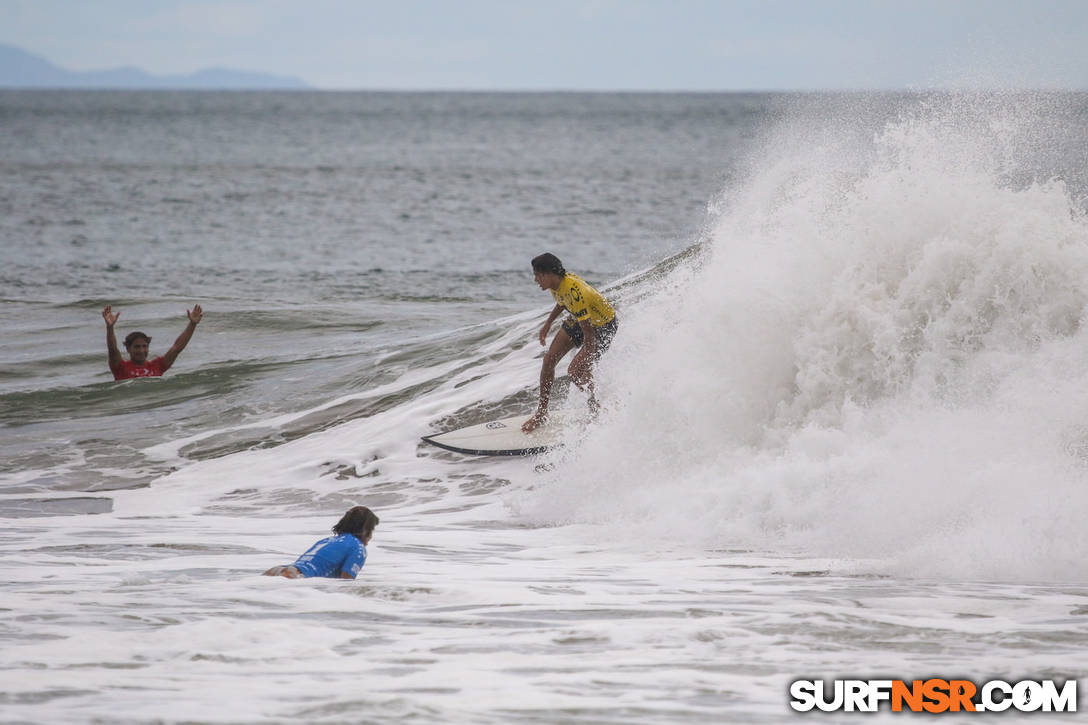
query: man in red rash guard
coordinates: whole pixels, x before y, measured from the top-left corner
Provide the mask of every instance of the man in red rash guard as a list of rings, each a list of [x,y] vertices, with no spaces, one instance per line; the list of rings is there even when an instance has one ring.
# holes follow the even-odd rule
[[[112,306],[108,305],[101,312],[107,328],[107,342],[109,366],[116,380],[144,377],[160,376],[171,367],[177,357],[187,345],[202,317],[202,307],[197,303],[191,311],[187,310],[189,323],[165,355],[148,360],[150,337],[142,332],[133,332],[126,336],[124,343],[130,359],[125,361],[119,350],[114,332],[114,326],[121,313],[112,313]]]

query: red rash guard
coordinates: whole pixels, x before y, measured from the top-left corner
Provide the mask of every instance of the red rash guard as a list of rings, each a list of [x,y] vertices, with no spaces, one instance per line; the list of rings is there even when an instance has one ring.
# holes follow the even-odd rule
[[[161,356],[150,360],[141,365],[137,365],[129,360],[122,360],[120,364],[117,368],[111,368],[111,371],[114,375],[115,380],[122,380],[134,378],[162,376],[166,369],[164,358]]]

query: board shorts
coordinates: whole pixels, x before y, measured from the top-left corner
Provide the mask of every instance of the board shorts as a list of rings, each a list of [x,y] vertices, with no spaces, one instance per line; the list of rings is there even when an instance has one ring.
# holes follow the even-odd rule
[[[600,327],[595,328],[597,344],[595,354],[597,360],[607,350],[613,340],[618,328],[618,316],[613,316],[612,320]],[[573,317],[569,317],[562,323],[562,330],[569,336],[575,347],[581,347],[584,343],[584,336],[580,325]]]

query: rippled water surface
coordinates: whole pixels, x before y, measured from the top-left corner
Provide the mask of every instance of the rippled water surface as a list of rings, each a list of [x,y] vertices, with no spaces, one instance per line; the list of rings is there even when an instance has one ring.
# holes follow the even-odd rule
[[[622,723],[779,722],[792,719],[787,683],[798,678],[1074,679],[1088,671],[1088,440],[1086,99],[1081,94],[893,95],[168,93],[0,92],[0,558],[0,722],[343,722]],[[622,331],[598,370],[601,418],[572,424],[565,447],[533,459],[461,457],[420,442],[429,433],[533,411],[541,351],[535,336],[551,302],[533,283],[527,260],[550,250],[617,303]],[[358,503],[382,517],[356,582],[261,578],[264,568],[290,562]],[[206,318],[164,378],[113,383],[107,368],[101,307],[120,309],[119,336],[140,328],[165,352],[199,301]],[[561,379],[555,406],[582,420],[585,396]]]

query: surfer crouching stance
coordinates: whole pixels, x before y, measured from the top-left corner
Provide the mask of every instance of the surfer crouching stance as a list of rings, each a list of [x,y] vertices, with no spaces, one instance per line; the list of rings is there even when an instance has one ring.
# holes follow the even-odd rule
[[[148,360],[151,337],[142,332],[130,332],[123,341],[130,358],[126,361],[119,351],[114,331],[115,324],[120,316],[120,311],[113,313],[112,306],[108,305],[101,312],[106,325],[106,334],[109,367],[116,380],[135,378],[160,376],[171,367],[178,356],[186,347],[202,317],[202,307],[197,303],[192,310],[187,310],[188,324],[165,355]]]
[[[366,506],[355,506],[348,510],[332,529],[334,536],[323,539],[314,544],[291,565],[272,567],[263,573],[267,576],[283,576],[288,578],[319,577],[354,579],[365,563],[367,555],[366,544],[371,540],[374,530],[380,519]]]
[[[539,333],[540,344],[545,346],[547,336],[552,324],[565,309],[569,313],[544,356],[540,376],[540,401],[536,413],[521,426],[527,434],[547,420],[550,395],[557,363],[574,347],[580,348],[568,367],[571,380],[580,388],[588,391],[590,408],[594,413],[599,407],[595,397],[592,377],[594,365],[610,345],[617,330],[617,317],[614,309],[602,295],[578,276],[566,271],[559,259],[551,253],[544,253],[534,258],[531,262],[535,280],[542,290],[549,290],[557,302]]]

